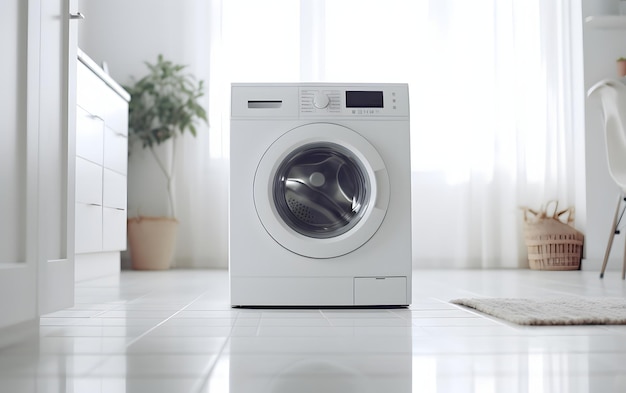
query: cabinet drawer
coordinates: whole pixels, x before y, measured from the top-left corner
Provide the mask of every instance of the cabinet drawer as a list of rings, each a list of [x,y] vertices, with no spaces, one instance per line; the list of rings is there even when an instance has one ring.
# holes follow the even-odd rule
[[[76,157],[76,176],[75,187],[76,193],[75,198],[76,202],[82,202],[80,203],[102,205],[103,199],[102,186],[103,188],[103,171],[101,166],[86,160],[80,157]]]
[[[76,253],[98,252],[102,250],[102,233],[103,211],[102,206],[92,205],[80,203],[76,203],[75,208],[75,249]]]
[[[108,127],[105,127],[104,146],[104,166],[122,174],[127,174],[128,149],[128,143],[127,136]]]
[[[118,133],[124,135],[128,135],[128,102],[113,90],[109,88],[103,94],[102,100],[105,110],[104,112],[106,125]]]
[[[125,210],[105,207],[103,210],[103,251],[109,251],[126,250],[126,245],[127,215]]]
[[[104,170],[103,191],[103,206],[108,207],[126,209],[127,203],[127,180],[126,176],[115,172],[105,168]]]
[[[92,115],[78,106],[77,110],[76,127],[76,154],[79,156],[96,163],[102,165],[103,161],[104,137],[104,122],[101,118]]]
[[[82,62],[78,61],[77,66],[77,72],[76,79],[77,87],[76,94],[77,104],[88,112],[104,118],[102,98],[102,92],[109,89],[105,83],[92,71],[86,66]]]

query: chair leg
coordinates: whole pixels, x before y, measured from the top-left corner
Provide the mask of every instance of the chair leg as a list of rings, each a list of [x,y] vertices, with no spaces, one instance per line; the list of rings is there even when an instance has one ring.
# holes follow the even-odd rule
[[[617,204],[609,236],[607,247],[605,253],[602,267],[600,275],[600,278],[603,278],[606,268],[608,260],[617,228],[620,205],[623,197],[620,192]],[[626,253],[625,255],[625,264],[626,262]]]
[[[622,280],[625,280],[626,278],[626,242],[625,244],[624,255],[622,271]],[[626,235],[625,238],[626,240]]]

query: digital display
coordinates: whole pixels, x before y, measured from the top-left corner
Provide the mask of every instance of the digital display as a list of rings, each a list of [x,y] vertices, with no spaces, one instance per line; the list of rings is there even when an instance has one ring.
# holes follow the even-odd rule
[[[383,91],[346,91],[346,108],[383,108]]]

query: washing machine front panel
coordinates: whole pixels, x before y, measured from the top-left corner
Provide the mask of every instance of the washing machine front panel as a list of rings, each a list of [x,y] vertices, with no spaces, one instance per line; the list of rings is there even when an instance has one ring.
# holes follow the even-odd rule
[[[389,201],[389,178],[384,162],[374,147],[363,137],[355,131],[341,125],[329,123],[310,123],[293,129],[282,135],[265,153],[256,171],[254,183],[254,198],[257,214],[268,235],[285,248],[294,253],[311,258],[332,258],[347,254],[359,248],[375,234],[384,219]]]
[[[408,86],[404,84],[328,84],[324,83],[270,84],[241,83],[232,85],[230,145],[229,220],[229,266],[231,306],[403,306],[411,303],[411,225]]]

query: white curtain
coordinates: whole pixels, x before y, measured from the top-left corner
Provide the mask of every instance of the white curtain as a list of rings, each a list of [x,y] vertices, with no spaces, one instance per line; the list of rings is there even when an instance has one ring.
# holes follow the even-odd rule
[[[520,267],[526,265],[520,206],[539,207],[550,199],[559,200],[562,206],[574,203],[574,166],[572,76],[573,50],[571,21],[576,12],[569,8],[570,1],[508,0],[465,2],[461,0],[436,0],[429,3],[428,42],[424,47],[422,81],[412,89],[412,97],[418,100],[416,107],[412,104],[414,183],[414,254],[417,266],[484,267]]]
[[[526,265],[519,206],[537,207],[553,198],[565,205],[573,203],[573,109],[570,97],[573,77],[571,32],[574,13],[568,0],[543,1],[539,0],[311,0],[210,0],[209,5],[209,87],[210,143],[191,145],[199,150],[187,167],[203,167],[179,172],[178,185],[187,199],[178,202],[189,206],[189,215],[206,220],[182,231],[187,260],[202,260],[207,251],[202,232],[226,234],[224,188],[227,176],[229,108],[230,82],[283,82],[308,81],[353,82],[406,82],[410,83],[413,190],[413,250],[415,267],[518,267]],[[220,190],[214,195],[210,184],[198,189],[197,182],[209,173],[215,176],[212,184]],[[225,266],[225,259],[208,263],[212,266]],[[223,251],[227,244],[225,238],[217,242]],[[217,221],[207,224],[211,217],[219,217]],[[227,258],[222,250],[217,256]]]
[[[186,40],[184,44],[189,61],[183,64],[188,64],[198,79],[205,80],[205,90],[204,103],[208,108],[209,125],[201,125],[196,139],[187,134],[177,145],[177,159],[178,165],[175,177],[177,215],[180,223],[177,247],[174,259],[176,267],[187,268],[226,268],[228,264],[228,138],[229,104],[228,89],[229,83],[224,77],[223,45],[221,37],[221,0],[187,0],[183,3],[177,2],[179,6],[185,5],[184,26]]]

